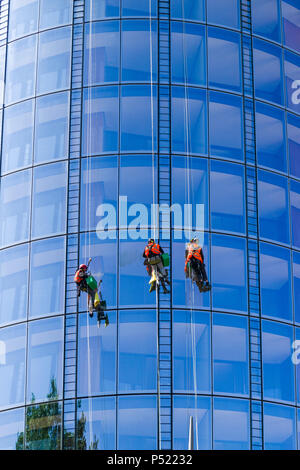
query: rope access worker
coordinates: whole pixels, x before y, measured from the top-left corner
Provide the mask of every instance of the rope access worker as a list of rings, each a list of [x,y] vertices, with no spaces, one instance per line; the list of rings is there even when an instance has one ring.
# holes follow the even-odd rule
[[[166,287],[165,283],[170,284],[168,278],[168,274],[163,264],[161,255],[164,254],[164,251],[159,244],[155,243],[155,240],[151,238],[148,241],[148,243],[143,253],[143,257],[146,258],[144,265],[146,265],[148,274],[152,274],[157,267],[157,274],[159,275],[161,284],[162,284],[163,290],[165,294],[170,293]],[[149,292],[152,292],[156,287],[156,281],[152,281]]]
[[[209,283],[206,272],[204,261],[204,256],[202,248],[199,244],[199,240],[196,238],[192,238],[188,244],[186,249],[185,256],[186,260],[185,261],[185,266],[184,271],[188,274],[188,262],[190,265],[191,270],[195,273],[197,280],[195,281],[200,291],[206,291],[211,289],[211,285]]]
[[[88,286],[87,281],[86,281],[89,276],[88,270],[88,266],[84,264],[81,264],[75,274],[74,279],[75,282],[77,286],[77,296],[80,297],[81,290],[88,293],[88,300],[89,312],[90,316],[94,316],[93,315],[95,296],[97,292],[97,288],[93,290]]]

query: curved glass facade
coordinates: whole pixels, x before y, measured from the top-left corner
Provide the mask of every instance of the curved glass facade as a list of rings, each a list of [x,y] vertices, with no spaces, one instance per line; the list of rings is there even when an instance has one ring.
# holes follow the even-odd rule
[[[0,0],[0,139],[1,163],[0,211],[0,382],[6,386],[0,388],[0,449],[188,449],[190,417],[194,417],[194,449],[300,449],[300,368],[298,354],[300,339],[300,11],[299,0],[102,0]],[[202,207],[203,250],[212,291],[200,294],[184,276],[185,232],[173,213],[169,238],[160,229],[156,235],[170,254],[171,295],[149,293],[148,278],[141,256],[153,222],[140,214],[142,205],[149,213],[152,204],[192,205],[193,218],[198,204]],[[77,301],[73,278],[77,265],[91,257],[93,274],[103,281],[102,293],[108,305],[109,327],[97,329],[97,319],[87,316],[85,293]],[[100,222],[110,209],[109,230]],[[124,220],[123,196],[129,210]]]

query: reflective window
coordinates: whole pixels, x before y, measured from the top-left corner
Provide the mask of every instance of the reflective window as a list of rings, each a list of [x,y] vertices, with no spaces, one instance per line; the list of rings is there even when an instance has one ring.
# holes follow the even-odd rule
[[[274,107],[269,106],[260,102],[256,102],[256,140],[257,158],[260,165],[281,171],[287,171],[286,142],[286,135],[285,126],[284,111]]]
[[[50,2],[47,0],[40,0],[40,29],[45,29],[59,26],[71,23],[72,21],[72,0],[51,0]]]
[[[85,85],[97,84],[101,84],[109,82],[119,82],[120,50],[120,42],[119,21],[106,21],[87,24],[85,28],[85,42],[84,65],[84,75],[83,80]]]
[[[80,263],[87,263],[90,256],[92,256],[92,261],[90,267],[92,273],[98,282],[102,279],[101,288],[101,293],[108,306],[110,309],[116,306],[117,301],[116,297],[117,289],[117,260],[117,243],[116,238],[112,239],[102,239],[95,233],[90,232],[81,235],[80,246]],[[83,292],[79,301],[79,307],[81,311],[87,311],[87,296]]]
[[[264,399],[275,401],[295,402],[295,367],[291,359],[293,338],[293,327],[280,323],[263,320],[262,325],[262,349],[263,371],[263,387]]]
[[[82,159],[81,166],[81,215],[80,224],[81,230],[92,230],[96,229],[99,233],[110,228],[114,230],[106,236],[116,238],[115,230],[117,219],[117,188],[118,162],[117,157],[101,157],[95,158]]]
[[[264,403],[264,450],[296,450],[296,431],[295,408],[269,403]]]
[[[246,259],[246,244],[244,239],[220,235],[212,235],[212,281],[213,287],[212,291],[213,303],[213,307],[222,310],[227,310],[247,312],[247,282]]]
[[[0,107],[4,106],[3,105],[4,95],[4,87],[5,67],[5,63],[6,51],[6,47],[1,47],[0,50]]]
[[[210,149],[210,155],[213,156],[222,157],[237,160],[244,160],[243,118],[243,107],[241,98],[227,94],[215,92],[210,92],[209,97],[209,127]]]
[[[287,107],[296,113],[300,114],[300,56],[295,54],[285,51],[285,69],[286,91],[286,101]]]
[[[39,0],[10,0],[9,5],[10,6],[9,13],[9,35],[8,40],[11,41],[20,37],[36,32],[38,27],[39,5]]]
[[[227,163],[211,160],[210,176],[211,200],[211,221],[212,229],[218,231],[225,231],[245,234],[245,185],[244,168],[239,165]]]
[[[125,16],[135,17],[138,16],[149,16],[151,13],[151,16],[156,16],[157,14],[157,1],[153,0],[122,0],[122,15]]]
[[[300,118],[289,113],[287,113],[287,130],[288,146],[289,156],[290,174],[300,179]]]
[[[260,271],[261,293],[261,299],[262,315],[287,320],[292,320],[291,292],[290,265],[290,253],[288,249],[264,243],[261,243],[260,248]]]
[[[258,198],[259,220],[260,237],[288,244],[290,240],[289,229],[289,216],[288,199],[287,182],[286,178],[275,174],[264,171],[258,171]]]
[[[59,450],[61,449],[62,407],[59,402],[54,402],[54,403],[31,406],[26,409],[26,443],[25,450]]]
[[[242,85],[241,76],[241,51],[240,34],[235,32],[209,27],[208,30],[208,72],[209,86],[237,92],[241,92]],[[223,13],[224,7],[221,12]]]
[[[191,85],[206,85],[206,39],[205,28],[203,25],[187,23],[172,22],[171,26],[172,30],[171,37],[171,47],[172,83],[187,83]]]
[[[226,0],[226,7],[224,4],[224,0],[207,0],[207,22],[219,25],[226,26],[233,28],[240,28],[240,4],[239,0]]]
[[[103,87],[98,88],[83,89],[83,105],[82,152],[83,156],[89,155],[93,155],[106,152],[113,152],[118,150],[118,132],[119,112],[118,87]]]
[[[107,18],[108,17],[116,17],[120,16],[120,0],[102,0],[100,2],[93,0],[85,0],[85,20],[87,21]]]
[[[124,396],[118,398],[118,442],[117,446],[118,450],[153,450],[157,449],[157,401],[155,396]]]
[[[286,46],[294,49],[298,52],[300,52],[299,36],[300,32],[300,7],[297,0],[282,0],[283,31],[284,31],[284,42]]]
[[[190,424],[190,417],[193,416],[193,424],[194,446],[194,450],[206,450],[211,449],[211,401],[209,397],[189,396],[174,396],[173,407],[173,446],[174,450],[184,450],[188,449],[188,445]]]
[[[18,409],[2,412],[0,415],[0,450],[23,450],[24,440],[24,409],[20,408],[22,409]]]
[[[41,97],[36,100],[35,138],[35,152],[34,156],[35,162],[39,163],[58,159],[67,158],[68,154],[68,137],[69,129],[68,125],[69,119],[69,93],[57,93]]]
[[[150,310],[135,310],[131,311],[121,310],[119,313],[119,348],[118,377],[118,389],[119,393],[124,393],[155,392],[157,385],[157,334],[156,311]]]
[[[207,102],[206,92],[200,89],[180,87],[172,87],[172,127],[171,131],[172,137],[172,152],[183,152],[197,154],[207,154]]]
[[[0,324],[3,324],[15,321],[19,321],[26,318],[27,312],[28,284],[28,245],[21,245],[9,249],[0,251]]]
[[[214,450],[248,450],[250,447],[250,426],[249,417],[250,413],[248,401],[244,400],[225,398],[214,398],[213,429],[214,442],[213,445]]]
[[[64,277],[65,265],[64,267],[65,257],[65,243],[64,238],[61,237],[33,243],[31,247],[31,254],[30,293],[30,302],[29,313],[30,317],[42,316],[61,313],[63,312],[64,304],[65,280]]]
[[[134,86],[128,85],[122,87],[121,92],[121,151],[155,151],[157,146],[157,88],[152,86]]]
[[[207,159],[177,156],[172,158],[172,204],[176,207],[175,205],[181,205],[177,216],[177,210],[174,209],[173,216],[173,222],[172,226],[178,229],[184,228],[187,229],[191,226],[192,229],[197,231],[209,228],[209,212],[208,189],[208,178]],[[184,215],[185,204],[191,204],[191,221],[188,220],[188,214]]]
[[[283,72],[282,49],[279,47],[264,41],[254,38],[253,43],[254,78],[255,86],[255,97],[261,99],[284,105],[283,82],[283,78],[282,76]]]
[[[209,313],[196,311],[184,310],[175,310],[173,314],[173,387],[175,392],[206,393],[211,393],[211,357],[210,324],[210,318]]]
[[[266,38],[277,42],[281,42],[280,0],[253,0],[251,5],[252,13],[252,27],[253,33],[262,36]]]
[[[7,104],[27,98],[32,97],[35,92],[36,60],[37,42],[37,35],[33,35],[26,38],[14,42],[8,45],[7,54],[6,79],[5,94],[5,102]]]
[[[32,222],[31,231],[32,237],[41,237],[52,234],[52,235],[65,232],[66,226],[66,203],[67,175],[67,167],[66,163],[55,163],[57,164],[43,165],[34,169],[33,174],[33,191],[32,214]]]
[[[33,403],[36,401],[51,401],[61,397],[62,393],[63,348],[64,331],[63,328],[63,317],[54,317],[52,318],[30,322],[28,326],[28,355],[27,388],[26,397],[27,403]]]
[[[63,28],[59,28],[41,33],[39,36],[38,69],[37,78],[37,93],[39,94],[69,88],[70,84],[71,45],[71,37],[72,31],[70,27]]]
[[[191,238],[190,233],[185,233],[178,230],[173,231],[172,254],[172,261],[171,265],[172,273],[172,296],[173,306],[175,307],[198,308],[196,309],[207,308],[210,306],[210,293],[206,292],[200,293],[197,286],[190,279],[186,278],[186,275],[184,271],[185,263],[185,256],[186,244]],[[197,232],[197,236],[203,248],[205,268],[207,273],[208,278],[210,281],[210,264],[209,241],[208,234],[200,233]]]
[[[300,249],[300,183],[290,180],[290,196],[291,212],[292,234],[292,243],[296,248]]]
[[[148,21],[138,20],[126,21],[126,20],[122,22],[122,82],[136,82],[157,81],[157,25],[156,21]]]
[[[1,235],[0,240],[1,240],[0,245],[2,246],[11,244],[26,240],[29,236],[30,210],[31,178],[31,171],[28,170],[3,177],[1,180],[0,205]]]
[[[176,18],[198,21],[205,21],[205,0],[185,0],[184,2],[181,0],[171,0],[171,17]]]
[[[0,329],[0,382],[2,386],[0,389],[0,408],[6,408],[10,406],[24,404],[24,391],[25,369],[26,328],[25,324],[21,324],[14,326]]]
[[[101,398],[78,400],[77,405],[77,435],[76,450],[87,450],[91,449],[96,450],[110,450],[116,448],[116,405],[114,397],[105,397]]]
[[[96,315],[91,319],[87,313],[79,315],[79,331],[78,354],[78,396],[85,396],[116,393],[116,314],[113,310],[108,312],[109,320],[109,326],[105,328],[103,322],[99,330],[97,326],[97,320]],[[86,295],[82,292],[81,296]]]
[[[4,114],[3,134],[2,157],[2,174],[6,172],[29,166],[32,162],[34,123],[34,100],[30,100],[12,106],[5,109]]]
[[[293,274],[294,290],[293,288],[294,294],[294,301],[295,321],[300,324],[300,253],[296,252],[293,252]]]
[[[292,347],[292,361],[294,365],[295,363],[296,377],[296,403],[299,407],[300,399],[300,347],[299,349],[300,343],[300,328],[298,327],[299,328],[295,328],[295,342],[293,342]]]

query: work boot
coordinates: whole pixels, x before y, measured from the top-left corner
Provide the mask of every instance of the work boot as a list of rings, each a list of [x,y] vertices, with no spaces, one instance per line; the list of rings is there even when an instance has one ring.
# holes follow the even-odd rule
[[[152,282],[150,287],[149,292],[150,293],[154,291],[156,287],[156,282],[154,282],[156,281]]]
[[[105,320],[105,326],[106,328],[109,324],[109,320],[108,315],[106,315]]]

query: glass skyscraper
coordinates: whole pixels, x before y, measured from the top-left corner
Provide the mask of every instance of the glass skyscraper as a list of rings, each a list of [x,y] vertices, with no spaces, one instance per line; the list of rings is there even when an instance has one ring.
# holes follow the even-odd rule
[[[1,132],[0,245],[0,449],[188,449],[190,420],[192,416],[194,449],[300,449],[300,373],[298,353],[300,333],[300,0],[0,0],[0,128]],[[205,263],[213,290],[201,294],[184,273],[186,239],[183,225],[176,221],[175,213],[160,211],[160,226],[155,235],[170,256],[171,294],[151,293],[142,256],[152,223],[144,218],[138,230],[134,224],[143,206],[149,215],[153,203],[164,206],[191,204],[193,218],[197,204],[201,209]],[[78,299],[73,277],[77,266],[91,258],[91,272],[103,282],[101,289],[107,304],[110,325],[106,328],[87,314],[85,293]],[[163,219],[171,220],[170,238],[162,233]],[[104,231],[103,216],[112,221]],[[120,205],[128,207],[125,219]]]

